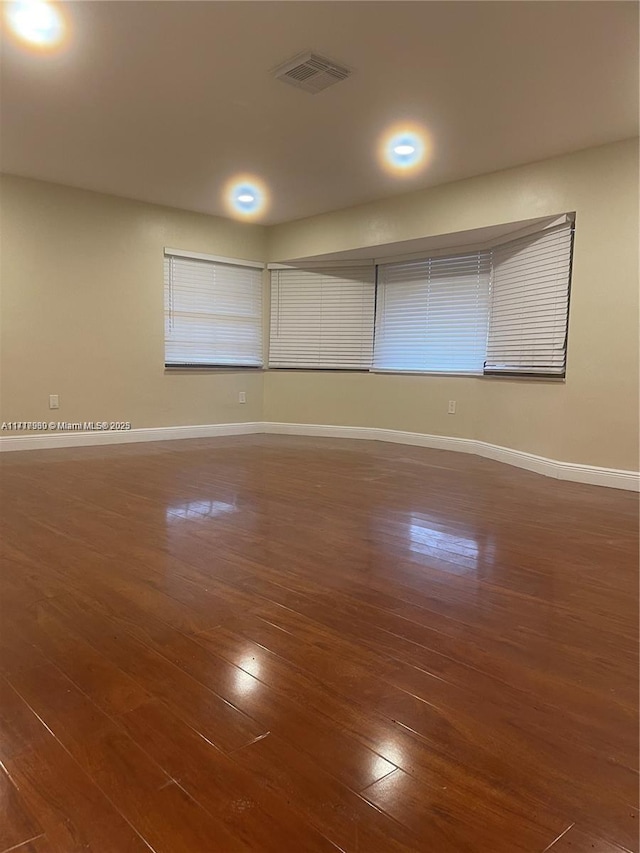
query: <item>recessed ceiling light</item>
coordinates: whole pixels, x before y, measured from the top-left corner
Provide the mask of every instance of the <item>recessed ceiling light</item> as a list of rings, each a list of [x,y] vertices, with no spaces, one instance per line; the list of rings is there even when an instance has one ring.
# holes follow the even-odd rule
[[[263,181],[252,175],[245,174],[236,176],[228,181],[224,189],[224,198],[227,209],[232,216],[240,216],[245,219],[256,218],[266,210],[268,198],[268,191]]]
[[[38,48],[47,48],[55,46],[61,42],[65,34],[65,21],[59,10],[51,3],[41,0],[21,0],[21,2],[14,2],[8,3],[5,12],[8,24],[18,38],[31,45]]]
[[[394,153],[398,155],[403,156],[410,155],[414,153],[416,149],[414,145],[410,144],[397,144],[393,149]]]
[[[234,194],[235,206],[237,211],[244,214],[251,214],[256,213],[260,205],[258,190],[250,184],[246,183],[242,183],[236,187]]]
[[[378,154],[381,165],[387,170],[399,174],[411,174],[426,164],[430,148],[429,135],[424,128],[412,123],[390,127],[379,142]]]

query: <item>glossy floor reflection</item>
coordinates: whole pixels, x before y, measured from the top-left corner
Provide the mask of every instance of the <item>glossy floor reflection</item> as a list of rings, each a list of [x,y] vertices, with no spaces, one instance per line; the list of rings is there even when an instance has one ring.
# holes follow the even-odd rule
[[[266,436],[7,454],[2,458],[1,575],[0,853],[72,853],[302,851],[465,853],[618,853],[638,850],[637,627],[637,497],[627,492],[560,482],[471,456],[373,442]]]

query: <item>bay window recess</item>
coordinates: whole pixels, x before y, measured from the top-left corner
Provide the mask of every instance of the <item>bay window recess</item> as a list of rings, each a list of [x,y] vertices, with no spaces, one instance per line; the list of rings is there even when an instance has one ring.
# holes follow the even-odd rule
[[[271,291],[270,367],[311,369],[346,369],[425,373],[561,377],[565,375],[569,300],[574,228],[573,215],[568,214],[554,219],[540,220],[495,243],[471,250],[444,250],[432,256],[361,266],[354,260],[352,266],[306,269],[281,268],[272,270]]]
[[[299,268],[277,266],[271,270],[270,367],[277,368],[522,376],[561,377],[565,375],[574,225],[572,214],[530,225],[498,243],[471,249],[443,250],[430,256],[378,263],[352,260]],[[165,367],[262,367],[262,264],[165,248],[164,271],[165,333]]]
[[[164,263],[165,345],[165,367],[259,367],[263,365],[262,342],[262,264],[166,249]]]

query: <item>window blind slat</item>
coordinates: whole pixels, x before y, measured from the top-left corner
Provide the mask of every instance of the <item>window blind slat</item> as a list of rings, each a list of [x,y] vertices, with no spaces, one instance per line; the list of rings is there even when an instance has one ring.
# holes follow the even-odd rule
[[[469,255],[385,264],[378,267],[378,296],[373,369],[421,372],[481,373],[485,356],[487,330],[491,261],[490,252],[478,252]]]
[[[278,368],[337,369],[370,369],[372,359],[375,299],[374,267],[368,266],[311,270],[273,270],[271,278],[271,305],[269,366]]]
[[[164,268],[165,316],[165,365],[182,365],[261,366],[263,362],[262,353],[262,273],[258,268],[176,256],[165,256]]]
[[[534,373],[540,375],[563,375],[565,370],[573,223],[568,223],[494,248],[490,320],[485,367],[487,373]]]

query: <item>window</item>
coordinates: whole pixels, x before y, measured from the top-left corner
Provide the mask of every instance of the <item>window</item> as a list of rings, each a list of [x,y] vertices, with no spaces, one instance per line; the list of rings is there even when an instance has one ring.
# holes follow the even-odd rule
[[[279,368],[369,370],[372,358],[375,300],[374,265],[365,266],[351,266],[318,270],[290,269],[273,270],[271,280],[271,317],[269,366]]]
[[[485,369],[486,374],[501,374],[564,375],[565,371],[573,223],[564,223],[539,233],[496,247],[493,251],[493,274],[489,331]]]
[[[361,266],[359,262],[330,269],[280,269],[272,272],[270,366],[309,369],[344,369],[451,374],[565,376],[569,299],[574,224],[572,214],[511,225],[511,240],[502,234],[502,242],[421,258]]]
[[[164,264],[165,322],[165,366],[202,367],[229,366],[258,367],[262,365],[262,264],[225,259],[166,249]]]
[[[387,264],[378,267],[378,296],[373,367],[377,370],[455,373],[482,373],[486,351],[491,263],[491,253],[486,251],[462,255]]]

